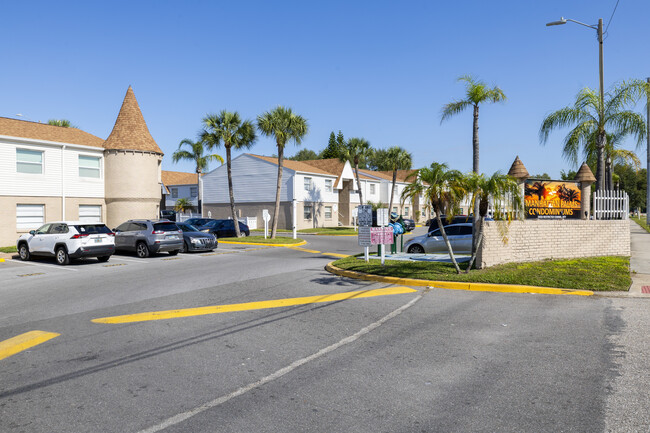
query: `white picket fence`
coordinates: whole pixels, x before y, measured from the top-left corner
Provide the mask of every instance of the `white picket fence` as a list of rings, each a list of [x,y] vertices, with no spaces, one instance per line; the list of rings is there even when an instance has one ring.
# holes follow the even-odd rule
[[[625,191],[609,190],[605,190],[603,191],[595,191],[593,198],[593,214],[595,219],[605,220],[610,219],[629,219],[629,199],[628,195]]]

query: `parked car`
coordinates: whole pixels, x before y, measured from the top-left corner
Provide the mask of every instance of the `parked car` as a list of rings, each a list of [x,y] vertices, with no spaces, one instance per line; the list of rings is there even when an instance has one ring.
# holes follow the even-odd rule
[[[210,218],[206,218],[194,217],[188,219],[184,221],[186,223],[194,226],[198,228],[205,225],[206,224],[210,221],[214,221],[214,219]]]
[[[97,257],[100,262],[106,262],[115,251],[114,233],[103,223],[89,223],[78,221],[59,221],[45,224],[36,230],[32,230],[27,234],[21,235],[17,241],[17,248],[22,261],[30,260],[31,256],[54,256],[58,265],[66,265],[73,259],[84,257]]]
[[[185,253],[195,251],[210,251],[217,248],[218,242],[216,238],[213,234],[202,232],[192,225],[185,223],[175,223],[183,231],[183,247],[181,252]]]
[[[173,210],[162,210],[161,209],[160,214],[161,219],[168,219],[168,220],[176,222],[176,217],[177,213]]]
[[[405,228],[405,231],[408,232],[413,231],[415,228],[415,222],[413,219],[403,218],[403,224]]]
[[[442,215],[441,219],[445,227],[448,225],[454,224],[469,223],[473,223],[473,216],[462,215],[458,216],[454,216],[451,221],[448,221],[446,215]],[[439,228],[437,218],[432,218],[427,221],[428,228],[428,232],[432,232]]]
[[[206,224],[197,227],[203,232],[214,234],[217,238],[224,237],[232,237],[236,236],[234,221],[230,219],[210,219]],[[238,220],[240,232],[243,236],[249,236],[250,232],[249,227],[245,224],[239,221]]]
[[[448,253],[447,247],[439,228],[425,235],[418,236],[408,240],[404,246],[407,253]],[[444,227],[451,246],[454,253],[459,254],[471,254],[472,244],[472,236],[473,224],[471,223],[452,224]]]
[[[183,239],[182,232],[175,222],[167,220],[130,220],[121,224],[113,230],[115,233],[115,246],[116,250],[135,251],[138,257],[143,258],[147,257],[151,254],[162,252],[167,252],[171,255],[177,255],[183,248]]]

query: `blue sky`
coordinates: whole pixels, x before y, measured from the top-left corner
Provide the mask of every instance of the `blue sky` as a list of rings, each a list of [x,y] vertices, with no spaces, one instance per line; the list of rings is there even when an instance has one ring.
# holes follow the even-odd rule
[[[251,119],[277,105],[288,106],[308,119],[310,131],[301,147],[319,151],[326,146],[330,132],[341,130],[346,137],[365,137],[375,149],[398,145],[413,153],[415,169],[437,161],[466,172],[472,169],[472,114],[468,111],[440,124],[442,105],[464,96],[464,87],[455,80],[466,73],[501,87],[508,97],[507,103],[482,106],[480,114],[480,167],[482,172],[507,171],[518,154],[531,174],[546,172],[555,177],[571,166],[562,159],[561,148],[566,131],[555,132],[546,146],[539,145],[538,131],[544,115],[572,103],[581,87],[598,87],[598,45],[595,31],[572,23],[548,28],[544,23],[565,17],[595,25],[601,16],[607,25],[617,0],[470,1],[454,2],[422,1],[332,1],[324,2],[218,1],[42,2],[4,2],[0,8],[3,17],[0,80],[0,116],[45,121],[51,118],[67,118],[84,130],[105,139],[109,135],[128,86],[132,85],[151,134],[165,154],[163,170],[194,171],[191,163],[172,163],[171,155],[183,138],[195,139],[204,115],[226,109]],[[650,77],[647,20],[650,4],[647,0],[621,0],[604,40],[605,86],[624,79]],[[262,136],[249,152],[268,155],[276,152],[274,141]],[[284,155],[294,155],[300,148],[290,143]],[[645,166],[645,143],[638,153]]]

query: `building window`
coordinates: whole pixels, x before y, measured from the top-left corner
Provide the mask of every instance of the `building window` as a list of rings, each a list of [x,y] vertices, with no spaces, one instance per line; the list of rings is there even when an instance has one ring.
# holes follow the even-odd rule
[[[17,172],[21,173],[38,174],[42,174],[43,170],[43,151],[38,151],[23,149],[16,149],[16,159],[17,163],[16,168]]]
[[[397,214],[398,213],[398,209],[395,205],[392,209],[392,212]]]
[[[198,195],[198,187],[196,187],[192,186],[191,188],[190,186],[190,193],[191,197],[197,197]]]
[[[178,198],[178,188],[171,188],[171,192],[172,198]]]
[[[330,193],[333,191],[332,187],[333,183],[332,179],[326,179],[325,182],[325,191]]]
[[[311,220],[312,218],[312,205],[304,205],[304,219],[307,220]]]
[[[79,155],[78,159],[79,167],[79,176],[82,177],[96,178],[100,178],[100,158],[98,157]]]
[[[324,209],[324,215],[326,220],[331,220],[332,218],[332,206],[325,206]]]
[[[404,217],[408,218],[409,216],[409,208],[410,207],[406,206],[404,208]]]
[[[310,177],[305,177],[304,180],[304,188],[307,192],[308,191],[312,189],[312,178]]]
[[[16,219],[17,223],[16,226],[18,230],[29,230],[39,228],[44,222],[44,204],[18,204],[16,207]]]
[[[374,184],[370,184],[370,194],[374,195],[375,193],[375,189],[376,185]]]
[[[79,220],[83,222],[98,223],[102,221],[101,214],[101,205],[79,205]]]

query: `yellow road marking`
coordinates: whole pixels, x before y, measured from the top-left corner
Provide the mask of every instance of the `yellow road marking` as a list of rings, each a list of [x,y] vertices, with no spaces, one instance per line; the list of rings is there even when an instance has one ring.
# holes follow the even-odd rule
[[[4,359],[29,348],[45,342],[60,335],[61,334],[56,333],[34,330],[0,342],[0,360]]]
[[[298,250],[311,253],[321,253],[321,251],[314,250],[298,247],[288,247],[288,248],[296,250]]]
[[[344,254],[334,253],[324,252],[326,253],[321,253],[324,255],[337,257],[344,258],[349,257],[349,255]]]
[[[44,273],[31,273],[27,274],[20,274],[17,276],[22,277],[35,276],[40,275],[44,275]]]
[[[281,299],[275,300],[212,306],[141,313],[128,315],[116,316],[93,319],[92,322],[110,324],[127,323],[167,319],[242,311],[275,308],[317,303],[322,303],[353,299],[418,292],[416,290],[406,287],[390,287],[388,288],[338,293],[327,295]]]

